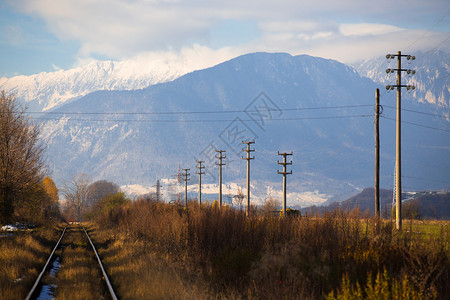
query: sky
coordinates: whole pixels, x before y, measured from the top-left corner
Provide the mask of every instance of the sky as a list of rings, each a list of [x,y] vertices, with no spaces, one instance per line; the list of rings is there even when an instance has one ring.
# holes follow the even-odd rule
[[[225,1],[203,0],[0,0],[0,77],[9,77],[64,70],[82,66],[94,60],[132,61],[163,60],[169,63],[180,63],[187,62],[195,68],[208,67],[240,55],[253,52],[286,52],[293,55],[308,54],[350,63],[370,59],[401,50],[409,54],[439,49],[450,53],[450,2],[446,0],[381,0],[373,1],[351,0],[229,0]]]

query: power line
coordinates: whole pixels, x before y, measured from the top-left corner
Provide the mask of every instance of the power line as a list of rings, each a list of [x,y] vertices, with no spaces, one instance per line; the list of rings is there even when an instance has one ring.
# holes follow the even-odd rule
[[[216,114],[239,113],[264,112],[273,111],[270,109],[263,108],[256,110],[235,110],[217,111],[190,111],[168,112],[54,112],[27,112],[27,114],[42,114],[44,113],[50,115],[172,115],[195,114]],[[362,104],[358,105],[329,106],[312,107],[294,108],[290,108],[278,109],[284,111],[291,111],[314,110],[333,109],[348,108],[352,108],[374,106],[367,104]]]
[[[425,53],[424,55],[437,49],[442,45],[445,43],[450,40],[450,35],[448,35],[447,38],[440,43],[436,46]]]
[[[410,176],[401,176],[404,178],[413,179],[429,181],[436,182],[445,183],[450,185],[450,182],[449,181],[445,181],[434,179],[425,178]]]
[[[438,114],[423,112],[414,110],[406,109],[403,108],[400,110],[404,111],[416,113],[420,114],[433,116],[445,118],[448,118],[449,116],[442,115]],[[396,109],[396,107],[385,105],[382,106],[384,107],[394,109]]]
[[[426,178],[412,176],[402,175],[402,178],[412,179],[428,181],[432,182],[436,182],[448,184],[450,185],[450,181],[445,181],[436,179]],[[389,177],[393,177],[395,175],[390,174]]]
[[[406,50],[423,38],[432,31],[433,28],[437,25],[443,20],[450,14],[450,10],[449,10],[425,32],[421,35],[414,41],[405,48],[405,50]],[[449,37],[450,39],[450,36]]]
[[[125,119],[89,119],[71,118],[67,118],[66,121],[92,122],[119,122],[142,123],[208,123],[227,122],[231,122],[236,120],[234,119],[213,119],[197,120],[193,119],[185,120],[147,120]],[[291,118],[287,118],[271,119],[266,121],[287,121],[310,120],[335,119],[355,118],[372,117],[374,114],[368,114],[364,115],[355,115],[337,116],[309,117]],[[56,121],[63,120],[63,118],[52,118],[38,117],[32,119],[37,120],[49,121],[53,120]],[[242,121],[247,122],[252,122],[255,120],[249,119],[242,119]]]
[[[415,123],[402,120],[401,123],[403,123],[416,126],[425,128],[430,129],[437,130],[450,133],[450,130],[428,126]],[[381,115],[382,118],[394,121],[396,121],[395,119],[384,116]]]

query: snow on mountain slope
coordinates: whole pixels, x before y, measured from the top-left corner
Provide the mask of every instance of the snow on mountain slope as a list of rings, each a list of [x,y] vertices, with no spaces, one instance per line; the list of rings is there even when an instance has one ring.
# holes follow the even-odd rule
[[[14,93],[18,99],[26,103],[30,111],[48,111],[56,108],[69,101],[95,91],[100,90],[125,90],[140,89],[155,84],[173,80],[186,73],[193,70],[193,67],[186,63],[173,64],[168,61],[160,60],[155,61],[143,60],[129,60],[121,62],[103,61],[98,61],[92,62],[82,67],[72,69],[46,73],[46,72],[30,76],[18,76],[10,78],[0,78],[0,90],[4,90],[8,93]]]
[[[271,195],[280,196],[282,178],[277,173],[277,151],[294,151],[293,175],[288,177],[289,203],[306,204],[320,203],[328,199],[347,198],[348,194],[373,184],[373,109],[375,88],[380,86],[388,64],[385,59],[376,64],[363,64],[358,67],[359,73],[377,80],[379,84],[358,74],[354,69],[336,61],[303,55],[293,56],[283,53],[253,53],[241,56],[210,68],[190,73],[171,81],[190,66],[186,65],[171,70],[166,63],[166,74],[156,64],[143,69],[155,70],[155,81],[169,81],[152,86],[140,67],[113,63],[93,64],[82,73],[59,72],[51,73],[57,81],[53,87],[49,81],[47,88],[48,95],[55,97],[59,93],[52,90],[55,86],[61,87],[59,94],[79,95],[100,85],[104,89],[130,89],[138,83],[149,87],[136,90],[108,91],[96,91],[69,101],[45,100],[46,95],[42,94],[42,109],[53,109],[43,119],[42,136],[48,146],[47,154],[52,176],[58,185],[78,172],[88,173],[94,179],[105,179],[113,181],[122,186],[152,186],[157,179],[169,178],[177,172],[178,163],[194,171],[196,158],[208,162],[204,184],[217,183],[217,170],[214,159],[216,147],[226,149],[228,158],[224,176],[225,182],[245,185],[245,166],[241,158],[242,138],[256,139],[256,158],[252,163],[252,182],[255,199],[263,199]],[[404,141],[404,174],[409,177],[403,181],[409,187],[427,189],[445,188],[445,180],[450,177],[449,142],[448,133],[405,124],[402,134]],[[415,76],[416,84],[434,95],[442,91],[444,101],[422,101],[413,93],[404,93],[405,109],[420,111],[434,110],[441,114],[448,113],[447,80],[433,80],[449,73],[443,58],[434,61],[437,65],[428,64],[428,69]],[[385,119],[381,121],[382,187],[392,188],[395,155],[395,122]],[[449,121],[429,115],[418,115],[406,110],[404,120],[437,128],[448,129]],[[395,93],[383,93],[384,117],[395,118],[395,111],[386,104],[395,102]],[[212,112],[226,111],[234,113],[212,114],[180,114],[176,112]],[[411,67],[419,72],[419,57]],[[42,79],[36,80],[36,86],[41,87]],[[195,184],[196,176],[191,176],[191,184]],[[66,81],[59,79],[70,73]],[[270,108],[269,112],[260,110]]]
[[[411,93],[410,99],[419,102],[432,104],[437,107],[450,108],[450,55],[440,50],[436,50],[425,53],[420,52],[416,53],[411,53],[411,55],[415,55],[416,59],[412,60],[402,59],[402,69],[413,69],[417,73],[413,75],[408,75],[404,71],[402,75],[402,84],[413,84],[417,89]],[[385,85],[396,83],[396,73],[387,76],[385,70],[388,68],[397,68],[397,59],[393,59],[388,60],[384,57],[362,62],[354,65],[355,69],[363,76],[367,77],[378,83]]]
[[[252,192],[256,200],[272,196],[279,197],[283,180],[277,173],[277,151],[294,151],[293,175],[288,178],[288,202],[300,205],[318,204],[329,199],[346,199],[348,195],[373,184],[373,111],[375,84],[372,80],[362,77],[351,68],[336,61],[303,55],[255,53],[238,57],[214,67],[187,74],[173,81],[138,90],[126,91],[99,91],[85,96],[55,110],[45,116],[54,120],[44,120],[42,135],[48,145],[48,156],[53,178],[60,183],[77,172],[89,173],[94,179],[111,180],[122,186],[140,185],[147,187],[154,185],[157,179],[169,178],[177,172],[178,164],[195,171],[195,159],[205,160],[206,172],[204,184],[217,183],[217,170],[214,149],[226,149],[227,164],[224,170],[224,182],[245,185],[245,164],[241,157],[242,139],[255,139],[255,159],[252,163]],[[405,176],[432,178],[449,178],[450,163],[446,157],[450,141],[443,132],[404,126]],[[384,119],[381,123],[382,175],[382,187],[392,186],[395,155],[395,123]],[[429,188],[439,186],[436,182],[415,181],[404,180],[410,187]],[[437,127],[432,117],[424,115],[415,122]],[[405,94],[406,109],[417,109],[416,104]],[[391,117],[393,110],[385,107],[384,116]],[[191,184],[195,184],[196,176],[191,176]],[[217,113],[222,111],[233,111],[233,113]],[[86,114],[98,112],[107,114]],[[270,108],[269,112],[260,109]],[[193,112],[188,114],[176,112]]]

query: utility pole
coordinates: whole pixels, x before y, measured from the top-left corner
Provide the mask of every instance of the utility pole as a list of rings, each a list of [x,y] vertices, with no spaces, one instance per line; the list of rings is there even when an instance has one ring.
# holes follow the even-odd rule
[[[196,167],[198,170],[199,171],[195,173],[199,175],[199,195],[198,197],[199,205],[201,205],[201,186],[202,188],[201,181],[201,175],[206,173],[202,171],[205,167],[201,164],[205,162],[203,161],[196,161],[199,165]]]
[[[287,173],[286,166],[288,165],[292,165],[292,160],[291,162],[287,162],[286,160],[287,156],[293,155],[293,153],[282,153],[278,152],[278,156],[279,155],[283,156],[283,162],[281,162],[277,161],[277,162],[279,165],[283,165],[283,170],[281,173],[278,169],[277,172],[278,174],[282,174],[283,176],[283,217],[287,216],[286,215],[286,175],[292,174],[292,171],[288,172]]]
[[[227,151],[223,150],[216,150],[217,153],[219,153],[217,157],[216,155],[216,158],[219,159],[219,163],[214,163],[219,166],[219,206],[221,209],[222,205],[222,166],[226,164],[222,162],[222,158],[223,159],[227,157],[222,154]]]
[[[160,190],[161,187],[159,179],[158,179],[156,183],[156,201],[159,202],[161,197]]]
[[[380,167],[380,158],[379,135],[379,116],[381,112],[380,111],[381,106],[380,105],[380,95],[378,87],[376,90],[376,94],[375,117],[375,187],[374,185],[375,193],[375,214],[376,218],[380,218],[380,206],[379,189]]]
[[[247,160],[247,206],[246,215],[249,216],[250,214],[250,161],[256,157],[250,157],[250,153],[255,151],[255,149],[250,149],[251,144],[253,144],[256,142],[254,141],[250,141],[246,142],[242,141],[242,143],[247,145],[247,149],[242,149],[242,151],[247,152],[247,157],[242,157],[242,159]]]
[[[188,176],[191,175],[187,172],[191,169],[181,169],[185,172],[182,174],[181,175],[185,178],[181,179],[185,182],[185,207],[188,207],[187,192],[187,181],[189,180]]]
[[[414,90],[416,86],[410,85],[401,85],[401,72],[404,71],[409,75],[415,74],[415,71],[410,69],[401,69],[401,58],[405,57],[409,60],[415,60],[415,56],[407,55],[402,55],[400,50],[397,54],[387,54],[386,57],[388,59],[393,59],[397,56],[397,69],[386,69],[386,74],[397,72],[397,85],[386,85],[386,90],[393,90],[397,87],[397,110],[396,133],[396,172],[395,176],[396,178],[395,182],[396,196],[396,230],[402,230],[401,209],[401,198],[402,194],[401,179],[401,88],[404,87],[408,90]]]

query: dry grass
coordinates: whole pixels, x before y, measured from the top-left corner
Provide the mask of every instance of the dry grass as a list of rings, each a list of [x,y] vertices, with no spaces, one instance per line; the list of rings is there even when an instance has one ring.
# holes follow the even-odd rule
[[[148,243],[141,241],[134,241],[131,245],[127,239],[117,238],[113,241],[109,242],[107,247],[99,250],[102,260],[115,288],[117,293],[121,299],[204,299],[208,298],[207,284],[195,275],[187,273],[183,268],[176,264],[161,258],[151,252]]]
[[[375,220],[361,220],[361,213],[336,211],[319,218],[245,217],[242,211],[192,204],[188,210],[170,205],[138,202],[122,209],[118,209],[101,221],[103,228],[109,228],[97,237],[106,266],[121,297],[128,299],[143,298],[239,298],[271,299],[280,298],[318,299],[335,292],[337,296],[353,291],[358,285],[362,296],[369,296],[382,286],[391,293],[397,286],[404,284],[406,288],[398,293],[406,291],[412,295],[419,295],[423,298],[443,297],[449,294],[448,281],[450,274],[448,227],[444,223],[439,231],[427,235],[425,239],[406,230],[397,233],[392,222],[383,222],[377,226]],[[128,290],[131,283],[135,288]],[[344,282],[348,288],[343,290]],[[368,284],[377,280],[377,284]]]
[[[44,265],[51,251],[55,244],[61,229],[56,227],[50,228],[42,228],[36,229],[31,232],[17,232],[12,236],[0,237],[0,299],[22,299],[26,296]]]
[[[57,299],[102,299],[107,292],[101,279],[102,277],[97,261],[91,247],[85,234],[81,227],[77,226],[71,226],[62,241],[63,246],[58,254],[61,258],[61,267],[56,277],[56,283],[57,287],[55,295]]]

